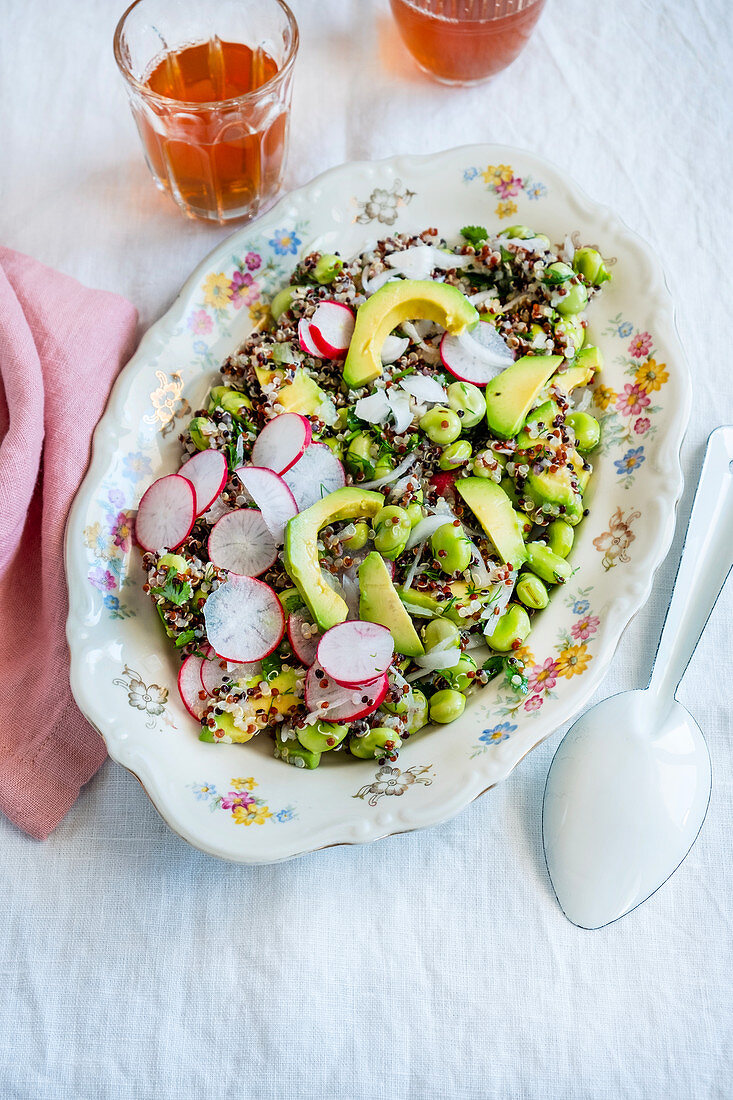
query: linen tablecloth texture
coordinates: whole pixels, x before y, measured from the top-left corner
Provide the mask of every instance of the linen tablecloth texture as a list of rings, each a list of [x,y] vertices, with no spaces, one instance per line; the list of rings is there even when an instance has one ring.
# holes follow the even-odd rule
[[[540,830],[541,791],[558,736],[530,754],[509,780],[441,827],[359,848],[331,849],[288,864],[252,869],[220,864],[189,848],[166,829],[132,776],[110,763],[85,787],[75,808],[42,846],[0,819],[0,1097],[6,1100],[199,1100],[231,1095],[257,1100],[725,1100],[733,1096],[733,897],[730,669],[731,588],[722,597],[679,694],[706,732],[714,764],[713,801],[701,836],[683,867],[648,904],[606,931],[580,932],[558,910],[545,873]],[[387,4],[363,0],[291,0],[303,37],[295,78],[288,188],[343,160],[431,151],[473,141],[505,141],[549,157],[650,241],[664,264],[695,379],[695,402],[682,457],[687,481],[674,549],[657,578],[653,596],[627,630],[600,695],[645,684],[667,603],[706,437],[715,423],[732,420],[728,305],[733,35],[729,0],[621,0],[612,4],[550,0],[524,56],[486,88],[442,88],[421,78],[394,33]],[[149,324],[167,308],[187,274],[229,230],[186,222],[151,184],[111,55],[111,33],[123,4],[0,0],[0,240],[84,282],[126,295]]]
[[[79,712],[70,691],[65,627],[68,605],[63,566],[63,543],[67,512],[89,461],[91,434],[104,407],[112,380],[131,352],[137,317],[134,307],[117,295],[85,289],[72,277],[58,273],[19,253],[0,247],[0,670],[0,808],[13,822],[36,838],[46,838],[77,798],[81,785],[89,780],[105,759],[104,743]]]

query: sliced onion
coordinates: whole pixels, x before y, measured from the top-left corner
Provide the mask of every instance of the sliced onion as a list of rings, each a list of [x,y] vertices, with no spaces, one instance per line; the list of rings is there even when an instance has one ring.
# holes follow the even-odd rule
[[[421,668],[430,671],[436,671],[440,669],[447,669],[455,667],[460,661],[462,653],[457,636],[452,636],[440,642],[427,653],[414,659]]]
[[[467,266],[473,262],[474,257],[469,255],[456,255],[452,253],[446,253],[432,245],[421,245],[388,254],[383,258],[386,263],[409,279],[421,280],[429,278],[435,269],[450,270]]]
[[[361,398],[356,402],[355,409],[356,416],[369,423],[379,424],[386,422],[391,406],[386,393],[384,389],[376,389],[370,395]]]
[[[389,406],[395,421],[395,433],[400,436],[408,429],[413,419],[413,413],[410,405],[409,396],[402,391],[391,389],[387,395]]]
[[[468,296],[468,301],[475,306],[478,306],[489,300],[493,300],[499,297],[498,292],[494,289],[487,289]]]
[[[416,460],[417,456],[414,452],[406,457],[396,468],[386,475],[380,478],[371,481],[359,482],[359,488],[371,490],[396,481]]]
[[[396,279],[395,271],[386,270],[377,274],[370,279],[365,274],[366,268],[363,269],[361,281],[363,291],[368,296],[372,295],[383,286],[390,281]]]
[[[383,365],[389,365],[393,363],[403,355],[409,345],[409,340],[406,336],[401,338],[393,335],[388,335],[383,344],[380,355]]]
[[[444,514],[435,514],[427,516],[418,522],[412,530],[405,546],[405,550],[409,550],[420,543],[426,542],[439,528],[453,522],[453,516],[451,512],[448,515]]]
[[[539,237],[525,239],[515,238],[501,238],[501,245],[512,245],[518,248],[534,252],[542,252],[549,251],[547,241]]]

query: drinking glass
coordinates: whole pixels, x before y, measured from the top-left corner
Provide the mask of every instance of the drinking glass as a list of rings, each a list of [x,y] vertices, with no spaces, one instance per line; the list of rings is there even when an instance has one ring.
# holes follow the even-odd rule
[[[506,67],[517,57],[526,44],[544,6],[545,0],[391,0],[391,7],[402,39],[421,69],[440,82],[453,85],[468,85],[481,83]]]
[[[273,201],[281,182],[287,141],[293,67],[299,43],[296,18],[282,0],[135,0],[119,20],[114,37],[114,55],[123,76],[149,169],[159,189],[169,194],[186,215],[219,222],[254,217]]]

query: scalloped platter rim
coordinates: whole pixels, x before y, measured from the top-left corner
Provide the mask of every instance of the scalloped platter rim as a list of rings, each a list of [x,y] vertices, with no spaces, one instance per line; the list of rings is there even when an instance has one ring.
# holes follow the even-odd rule
[[[243,863],[276,862],[332,845],[361,843],[443,822],[509,775],[528,752],[577,714],[600,683],[626,625],[648,597],[656,570],[669,550],[682,483],[679,455],[691,405],[690,379],[662,269],[646,244],[609,209],[593,202],[556,167],[521,149],[475,144],[426,156],[406,156],[340,165],[284,197],[264,216],[219,244],[189,278],[170,310],[150,328],[117,381],[94,437],[92,462],[68,518],[65,555],[70,607],[66,631],[71,654],[71,685],[79,707],[105,740],[110,756],[135,775],[168,825],[192,845],[214,856]],[[202,400],[222,360],[243,341],[274,291],[286,281],[299,256],[315,247],[351,254],[391,232],[418,231],[433,225],[450,238],[467,222],[498,228],[523,222],[559,241],[565,237],[595,245],[613,262],[614,279],[589,309],[590,339],[604,351],[606,366],[593,402],[604,433],[589,498],[590,510],[571,557],[578,570],[537,619],[529,641],[530,693],[522,698],[494,682],[471,698],[462,719],[448,727],[433,727],[406,743],[396,764],[386,767],[333,753],[314,773],[292,768],[272,757],[270,739],[256,739],[246,746],[205,744],[177,696],[175,657],[142,590],[142,568],[130,536],[135,509],[147,483],[178,467],[178,434]]]

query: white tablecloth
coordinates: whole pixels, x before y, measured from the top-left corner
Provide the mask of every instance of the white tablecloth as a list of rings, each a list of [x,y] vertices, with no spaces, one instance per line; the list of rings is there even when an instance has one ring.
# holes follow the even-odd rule
[[[52,838],[39,845],[0,820],[0,1097],[60,1100],[241,1097],[265,1100],[516,1098],[685,1100],[733,1096],[733,901],[731,735],[731,589],[718,604],[680,693],[707,734],[716,773],[712,802],[702,835],[680,872],[640,911],[601,932],[582,932],[565,921],[553,897],[543,863],[539,816],[544,780],[557,737],[530,755],[508,781],[441,828],[382,841],[372,847],[327,850],[289,864],[253,869],[221,864],[189,848],[167,830],[132,776],[108,763]],[[694,410],[683,454],[688,484],[680,511],[680,531],[686,522],[706,436],[716,423],[731,419],[730,220],[733,39],[730,2],[550,0],[531,45],[515,66],[486,88],[453,91],[421,78],[396,37],[386,5],[362,0],[293,0],[303,36],[296,77],[288,187],[342,160],[435,150],[480,139],[522,145],[559,162],[595,198],[612,205],[663,257],[695,379]],[[0,240],[80,278],[131,297],[145,326],[165,310],[188,272],[228,230],[187,222],[151,185],[112,57],[111,38],[121,0],[0,0]],[[650,600],[627,631],[601,694],[644,684],[680,549],[680,533]]]

